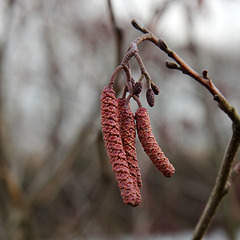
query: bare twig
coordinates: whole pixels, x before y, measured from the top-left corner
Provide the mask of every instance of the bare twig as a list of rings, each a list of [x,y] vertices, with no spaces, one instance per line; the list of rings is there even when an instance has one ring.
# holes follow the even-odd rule
[[[139,54],[136,52],[135,55],[135,57],[138,63],[141,70],[141,77],[142,75],[145,76],[146,79],[148,83],[148,86],[149,84],[150,86],[152,81],[150,76],[148,72],[147,72],[142,60]]]
[[[227,148],[226,152],[222,161],[222,165],[220,169],[214,186],[205,208],[194,231],[192,240],[197,240],[202,239],[210,225],[223,198],[229,191],[231,184],[230,184],[239,172],[240,164],[237,164],[233,170],[232,166],[240,144],[240,117],[233,106],[231,106],[221,92],[217,88],[209,77],[207,70],[203,70],[201,75],[193,69],[174,51],[168,48],[167,44],[161,39],[159,39],[145,27],[142,23],[135,19],[133,19],[132,24],[136,29],[144,33],[133,41],[131,43],[127,53],[124,58],[120,66],[123,66],[127,64],[132,56],[135,56],[140,66],[141,72],[145,77],[149,77],[138,53],[138,44],[147,40],[152,42],[177,63],[167,61],[166,66],[171,69],[176,69],[189,76],[205,87],[211,94],[214,100],[218,102],[220,109],[226,113],[233,123],[232,131],[233,129],[232,137]],[[137,101],[137,95],[132,97]]]
[[[166,48],[160,46],[162,45],[160,44],[165,44],[165,43],[162,39],[158,39],[160,48],[161,48],[166,54],[173,59],[179,64],[180,68],[176,66],[176,69],[180,69],[183,73],[188,75],[194,79],[206,88],[207,88],[209,92],[213,95],[214,99],[214,100],[218,102],[218,106],[227,114],[232,121],[234,123],[239,124],[240,120],[240,118],[235,109],[230,105],[226,99],[213,83],[211,79],[207,76],[207,72],[205,69],[202,74],[202,75],[199,74],[188,65],[177,53],[170,49],[166,46]],[[167,64],[167,67],[169,67],[169,64]]]
[[[114,33],[116,42],[116,65],[121,61],[122,57],[122,52],[123,34],[122,30],[117,24],[117,22],[114,13],[111,0],[107,0],[111,23],[112,23]]]
[[[107,0],[108,8],[110,17],[110,21],[112,26],[115,39],[116,44],[115,51],[116,51],[115,58],[116,59],[115,66],[117,66],[121,60],[122,59],[122,55],[123,37],[123,33],[122,29],[118,26],[114,12],[112,4],[112,0]],[[120,86],[118,81],[116,81],[115,88],[117,94],[120,90]]]
[[[216,182],[204,210],[195,228],[192,240],[200,240],[204,236],[212,221],[223,198],[227,193],[229,190],[228,180],[231,172],[231,168],[240,144],[240,134],[239,129],[233,126],[233,134],[224,157],[220,170],[217,177]]]

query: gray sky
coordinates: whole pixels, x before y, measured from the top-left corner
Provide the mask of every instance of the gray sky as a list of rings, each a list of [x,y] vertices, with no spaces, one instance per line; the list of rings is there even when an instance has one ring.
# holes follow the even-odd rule
[[[231,46],[232,49],[236,48],[240,50],[240,1],[234,0],[231,1],[219,0],[204,1],[202,8],[199,10],[197,5],[197,1],[189,0],[183,1],[176,1],[169,7],[161,20],[160,25],[166,27],[159,27],[159,29],[165,38],[176,39],[176,35],[179,44],[183,44],[187,38],[186,33],[186,19],[182,2],[189,4],[189,9],[195,17],[193,31],[197,41],[206,44],[217,50],[221,49],[226,46]],[[122,1],[113,1],[114,9],[118,18],[124,19],[124,21],[129,21],[133,18],[138,18],[144,22],[148,22],[150,17],[156,6],[161,4],[162,0],[157,1],[131,0],[132,1],[122,0]]]

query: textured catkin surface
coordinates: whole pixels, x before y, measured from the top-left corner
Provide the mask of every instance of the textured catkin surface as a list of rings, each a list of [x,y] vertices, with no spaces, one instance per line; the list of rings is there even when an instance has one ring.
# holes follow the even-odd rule
[[[136,127],[134,115],[131,110],[129,105],[125,107],[126,99],[124,98],[119,98],[117,99],[118,103],[118,108],[119,116],[120,130],[122,139],[123,147],[125,151],[127,160],[131,174],[136,186],[136,189],[138,192],[139,197],[141,197],[138,189],[142,187],[142,183],[140,169],[139,169],[137,157],[135,145],[136,141]]]
[[[164,154],[156,141],[156,140],[152,132],[149,116],[147,110],[147,109],[141,107],[137,110],[135,115],[136,121],[137,131],[139,139],[147,155],[149,156],[153,163],[158,169],[166,177],[171,177],[175,171],[175,169],[168,159]]]
[[[114,90],[110,88],[105,87],[102,92],[100,100],[101,100],[101,117],[102,117],[101,121],[105,144],[112,166],[114,172],[116,177],[121,194],[124,203],[134,207],[140,204],[139,197],[137,191],[136,191],[134,182],[130,172],[128,164],[126,160],[126,155],[123,146],[120,133],[119,119],[118,112],[118,104],[116,99]]]

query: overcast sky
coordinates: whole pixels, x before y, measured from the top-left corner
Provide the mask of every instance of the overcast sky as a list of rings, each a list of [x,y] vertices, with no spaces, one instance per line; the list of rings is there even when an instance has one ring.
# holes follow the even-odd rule
[[[201,9],[198,8],[197,1],[189,0],[183,1],[176,1],[170,5],[160,22],[160,25],[165,27],[161,27],[161,32],[165,37],[176,40],[176,35],[178,44],[184,43],[186,39],[186,15],[182,3],[184,2],[189,5],[189,10],[195,15],[194,24],[194,34],[196,41],[209,44],[217,50],[224,48],[225,50],[227,45],[233,49],[240,50],[240,1],[236,0],[226,1],[228,0],[218,0],[204,1]],[[144,22],[149,22],[149,18],[152,14],[155,8],[161,4],[162,0],[147,1],[141,0],[123,0],[119,1],[113,1],[114,9],[118,18],[120,18],[125,21],[130,20],[133,18],[137,18]]]

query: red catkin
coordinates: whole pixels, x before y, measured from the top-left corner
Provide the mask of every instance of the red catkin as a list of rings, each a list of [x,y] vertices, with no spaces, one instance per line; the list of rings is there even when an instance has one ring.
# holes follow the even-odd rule
[[[149,116],[146,108],[141,107],[137,110],[135,115],[136,121],[137,131],[139,139],[147,155],[149,156],[153,163],[158,169],[166,177],[171,177],[175,171],[175,169],[163,152],[157,143],[155,138],[152,132]]]
[[[123,145],[126,155],[127,161],[129,166],[130,172],[134,181],[136,184],[136,188],[138,191],[142,187],[142,183],[140,169],[139,169],[137,157],[135,145],[136,141],[136,126],[134,116],[130,108],[129,103],[126,107],[126,99],[124,98],[119,98],[117,99],[118,103],[118,107],[119,117],[120,129],[122,140]]]
[[[101,119],[102,128],[105,144],[112,166],[114,172],[116,176],[116,180],[117,180],[121,195],[124,203],[129,205],[133,207],[138,206],[140,203],[138,194],[135,188],[135,185],[132,177],[130,173],[129,167],[126,159],[126,155],[123,146],[121,138],[120,131],[118,112],[118,104],[116,99],[114,89],[107,87],[105,87],[102,92],[100,100],[101,100],[101,113],[102,121]]]

